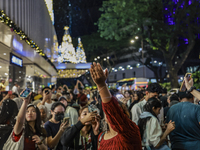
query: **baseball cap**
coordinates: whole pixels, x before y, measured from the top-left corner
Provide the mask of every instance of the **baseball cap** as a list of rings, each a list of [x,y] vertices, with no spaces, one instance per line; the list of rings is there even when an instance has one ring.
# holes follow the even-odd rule
[[[61,99],[65,99],[67,101],[66,97],[64,96],[60,96],[58,100],[59,101],[61,101]]]

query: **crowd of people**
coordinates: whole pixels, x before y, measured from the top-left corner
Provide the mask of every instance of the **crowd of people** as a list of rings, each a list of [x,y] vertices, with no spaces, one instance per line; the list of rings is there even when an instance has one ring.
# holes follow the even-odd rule
[[[86,90],[81,81],[77,80],[74,89],[69,89],[67,85],[59,86],[45,87],[36,93],[31,92],[27,97],[20,97],[21,94],[15,92],[4,94],[1,93],[0,110],[0,150],[33,150],[37,149],[41,150],[45,149],[52,150],[134,150],[196,150],[200,149],[200,107],[199,103],[200,99],[200,92],[194,87],[192,82],[188,82],[186,78],[184,80],[187,91],[167,94],[167,90],[162,88],[158,83],[150,83],[146,89],[136,91],[123,88],[120,91],[115,89],[109,89],[106,83],[108,75],[108,70],[103,71],[100,64],[92,63],[90,71],[91,76],[97,87],[97,90]],[[16,84],[12,91],[17,91],[18,85]]]

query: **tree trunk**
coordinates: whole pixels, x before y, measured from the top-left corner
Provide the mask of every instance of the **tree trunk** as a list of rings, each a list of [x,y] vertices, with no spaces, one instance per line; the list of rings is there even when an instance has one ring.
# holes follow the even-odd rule
[[[178,75],[178,70],[175,70],[170,56],[171,55],[165,54],[164,53],[165,61],[167,68],[168,72],[171,85],[171,88],[178,88],[179,86],[178,80],[178,76],[177,73]]]
[[[177,71],[175,71],[171,69],[169,71],[169,76],[171,84],[171,88],[179,88],[178,78]]]

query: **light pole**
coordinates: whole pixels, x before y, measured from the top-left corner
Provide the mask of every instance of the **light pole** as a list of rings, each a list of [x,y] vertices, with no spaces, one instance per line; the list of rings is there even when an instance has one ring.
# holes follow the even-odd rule
[[[142,54],[142,58],[143,68],[143,78],[145,78],[145,74],[144,61],[144,55],[143,48],[144,50],[143,38],[141,38],[141,42],[142,52],[141,50]],[[132,39],[130,42],[133,44],[135,41]],[[137,35],[135,38],[136,40],[140,38],[138,37]]]

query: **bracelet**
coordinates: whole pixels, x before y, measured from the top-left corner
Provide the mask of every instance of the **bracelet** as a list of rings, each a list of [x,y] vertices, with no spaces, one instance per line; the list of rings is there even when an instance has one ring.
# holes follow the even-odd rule
[[[42,145],[44,143],[42,141],[37,144],[38,145]]]
[[[107,87],[107,83],[105,87],[104,85],[100,90],[97,91],[100,93],[100,91],[106,87]]]
[[[187,94],[190,93],[195,89],[197,88],[193,86],[186,92]]]

